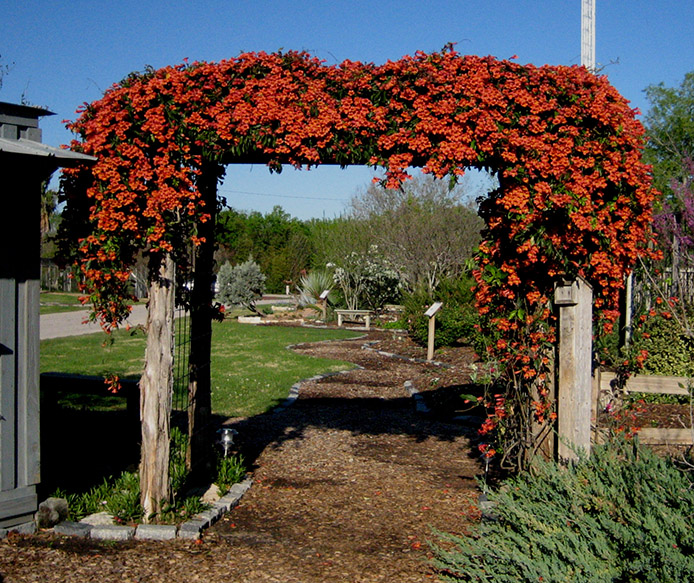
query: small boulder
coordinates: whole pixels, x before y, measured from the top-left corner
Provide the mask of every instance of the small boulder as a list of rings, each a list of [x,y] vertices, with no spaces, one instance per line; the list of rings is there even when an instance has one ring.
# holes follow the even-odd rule
[[[39,505],[35,518],[36,523],[39,528],[51,528],[62,521],[66,520],[68,513],[68,502],[63,498],[50,497]]]

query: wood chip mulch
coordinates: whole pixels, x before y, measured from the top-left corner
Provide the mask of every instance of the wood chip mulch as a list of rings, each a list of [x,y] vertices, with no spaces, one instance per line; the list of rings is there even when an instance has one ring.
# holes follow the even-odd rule
[[[134,542],[105,542],[60,537],[46,531],[32,536],[13,535],[0,542],[0,581],[246,582],[319,583],[328,582],[406,583],[436,580],[428,542],[435,539],[434,530],[465,533],[478,517],[476,504],[479,493],[476,477],[482,474],[474,443],[475,428],[469,424],[418,412],[404,382],[409,381],[434,402],[443,388],[467,383],[467,366],[475,357],[464,347],[437,355],[448,367],[390,357],[376,351],[405,352],[405,356],[421,358],[426,354],[395,333],[372,331],[363,339],[297,346],[299,352],[351,361],[362,368],[303,384],[297,402],[280,412],[232,421],[239,432],[240,451],[253,466],[254,484],[238,506],[204,534],[202,541]],[[364,342],[378,342],[368,350],[363,348]]]

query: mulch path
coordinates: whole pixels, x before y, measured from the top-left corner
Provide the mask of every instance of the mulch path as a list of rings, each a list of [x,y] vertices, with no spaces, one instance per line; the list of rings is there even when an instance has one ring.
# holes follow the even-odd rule
[[[422,350],[391,332],[372,331],[363,339],[300,346],[295,349],[313,355],[349,360],[363,368],[304,384],[295,404],[278,412],[235,421],[240,451],[253,466],[254,484],[239,506],[206,532],[200,542],[103,542],[61,537],[45,531],[32,536],[13,535],[0,542],[0,573],[3,581],[225,581],[302,583],[345,582],[416,582],[437,580],[430,563],[429,541],[435,538],[434,529],[464,533],[478,516],[475,505],[479,494],[476,478],[482,473],[474,443],[474,426],[418,412],[404,382],[410,380],[432,403],[451,397],[441,395],[442,386],[467,382],[467,364],[475,358],[467,348],[448,351],[439,357],[447,367],[390,357],[377,353],[377,349],[422,358]],[[369,351],[361,347],[367,342],[376,342]]]
[[[479,491],[476,480],[483,471],[476,453],[474,420],[456,421],[455,416],[481,412],[468,410],[458,395],[469,388],[469,364],[477,358],[468,347],[455,347],[436,353],[440,365],[422,362],[427,352],[399,333],[374,330],[357,340],[301,345],[295,349],[307,354],[351,361],[359,365],[360,369],[305,383],[295,404],[275,413],[231,421],[238,431],[239,451],[252,466],[254,484],[236,508],[205,533],[201,541],[137,542],[103,542],[57,536],[47,531],[30,536],[13,535],[0,542],[0,582],[39,581],[210,582],[355,583],[410,583],[436,580],[428,541],[435,540],[434,530],[465,533],[478,518],[476,507]],[[667,406],[650,412],[663,425],[677,421],[683,410]],[[427,406],[438,410],[438,415],[420,413],[404,383],[410,380]],[[394,353],[417,360],[395,358],[378,352]]]

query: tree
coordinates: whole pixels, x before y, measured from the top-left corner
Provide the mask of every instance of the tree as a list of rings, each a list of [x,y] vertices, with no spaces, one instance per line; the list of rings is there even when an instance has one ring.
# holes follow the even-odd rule
[[[336,258],[336,263],[329,265],[334,269],[333,276],[334,282],[340,289],[348,309],[354,310],[366,308],[376,310],[381,309],[385,303],[397,301],[401,290],[401,282],[399,274],[382,254],[377,245],[371,245],[366,252],[353,251],[343,256]]]
[[[692,334],[687,314],[691,309],[691,299],[682,294],[686,288],[682,270],[694,267],[694,202],[692,188],[694,177],[694,71],[687,73],[679,87],[665,87],[663,83],[646,87],[646,93],[651,106],[645,117],[648,139],[644,158],[652,164],[654,183],[663,195],[659,203],[659,208],[654,218],[654,225],[659,237],[665,260],[663,264],[669,273],[669,285],[664,286],[662,281],[655,281],[649,267],[644,274],[657,296],[664,298],[675,296],[681,299],[675,312],[680,312],[678,320],[682,328],[687,334]]]
[[[387,189],[374,183],[352,200],[352,215],[362,221],[370,236],[390,263],[401,272],[403,279],[410,289],[425,288],[431,295],[442,278],[455,277],[461,273],[467,260],[471,258],[478,243],[483,222],[470,207],[462,202],[471,193],[468,185],[437,179],[430,175],[422,175],[405,182],[400,189]]]
[[[48,180],[42,184],[41,191],[40,229],[42,237],[45,237],[51,229],[51,222],[57,208],[58,196],[58,192],[48,188]]]
[[[668,196],[672,192],[670,187],[673,180],[681,182],[687,179],[688,168],[682,161],[694,159],[694,71],[687,73],[679,87],[666,87],[663,83],[648,86],[645,91],[651,106],[644,118],[648,139],[645,151],[645,160],[653,166],[654,185]]]
[[[245,213],[230,209],[221,212],[217,237],[220,245],[219,257],[222,261],[227,260],[233,264],[237,263],[252,255],[266,277],[266,286],[270,292],[283,292],[287,281],[297,281],[301,273],[309,267],[313,249],[308,234],[308,227],[297,219],[292,217],[279,206],[275,206],[271,212],[264,215],[256,211]]]
[[[2,64],[0,61],[0,89],[2,89],[4,77],[10,72],[11,68],[14,63],[10,64]],[[2,57],[0,54],[0,59],[1,61]]]

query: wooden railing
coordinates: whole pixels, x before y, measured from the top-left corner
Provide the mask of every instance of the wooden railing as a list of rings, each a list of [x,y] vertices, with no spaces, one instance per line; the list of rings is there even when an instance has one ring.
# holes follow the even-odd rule
[[[646,375],[634,375],[627,380],[625,391],[634,393],[681,395],[689,395],[688,385],[692,380],[685,377]],[[639,430],[639,439],[642,443],[656,445],[694,445],[694,432],[692,428],[670,428],[644,427]],[[612,390],[617,377],[614,373],[602,371],[597,373],[599,377],[597,384],[600,390],[599,395],[595,395],[594,401],[596,409],[599,404],[600,395],[609,394]]]

